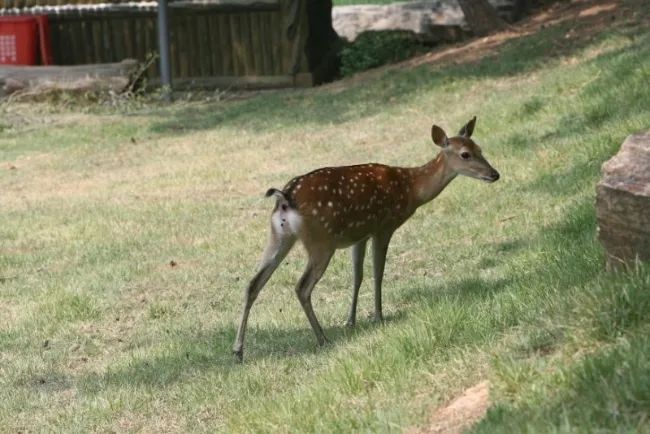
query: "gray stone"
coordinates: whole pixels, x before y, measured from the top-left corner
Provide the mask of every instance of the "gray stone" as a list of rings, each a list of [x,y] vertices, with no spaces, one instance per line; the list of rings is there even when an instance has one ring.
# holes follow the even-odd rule
[[[609,269],[623,269],[632,265],[637,261],[650,261],[650,132],[628,136],[618,153],[602,165],[602,177],[597,186],[596,206],[599,238],[606,251],[607,265]]]
[[[350,41],[354,41],[359,34],[368,31],[400,30],[413,32],[417,35],[425,35],[429,33],[432,26],[439,25],[458,26],[464,22],[464,15],[454,0],[435,0],[423,2],[407,2],[384,5],[359,5],[334,7],[332,13],[333,27],[340,36]]]
[[[376,31],[395,30],[410,31],[426,40],[434,42],[439,40],[441,34],[444,39],[446,32],[442,31],[440,27],[459,27],[466,28],[464,15],[456,0],[429,0],[425,1],[401,2],[384,5],[366,5],[336,6],[332,10],[333,27],[340,36],[350,41],[354,41],[359,34],[368,31]],[[505,20],[510,20],[516,0],[490,0],[490,2]]]

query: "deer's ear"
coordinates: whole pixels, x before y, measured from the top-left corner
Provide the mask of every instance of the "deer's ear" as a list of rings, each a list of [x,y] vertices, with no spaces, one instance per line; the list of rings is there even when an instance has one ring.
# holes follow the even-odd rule
[[[462,127],[459,133],[459,136],[463,136],[467,138],[470,138],[473,133],[476,121],[476,116],[474,116],[466,125]]]
[[[432,128],[431,133],[433,142],[437,145],[444,148],[448,145],[448,139],[446,134],[443,129],[436,125],[433,125]]]

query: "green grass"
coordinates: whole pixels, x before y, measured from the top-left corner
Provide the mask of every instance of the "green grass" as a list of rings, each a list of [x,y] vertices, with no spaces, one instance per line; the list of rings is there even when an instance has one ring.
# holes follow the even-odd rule
[[[5,105],[0,126],[0,426],[6,431],[390,432],[425,424],[432,410],[483,379],[491,381],[491,408],[474,432],[650,432],[647,410],[650,406],[650,269],[647,265],[619,276],[604,272],[602,250],[596,238],[595,189],[601,163],[609,158],[628,134],[650,128],[650,36],[640,22],[619,22],[584,42],[562,39],[570,24],[560,24],[503,46],[496,55],[471,64],[431,66],[388,72],[377,79],[333,93],[327,89],[267,93],[244,101],[116,109]],[[436,154],[428,134],[433,121],[453,132],[473,115],[479,116],[475,136],[503,179],[492,185],[459,178],[396,233],[389,252],[384,289],[385,325],[372,324],[371,278],[362,285],[358,326],[352,331],[343,327],[351,294],[351,267],[347,251],[336,255],[314,294],[315,310],[332,344],[319,349],[292,289],[306,262],[297,248],[274,275],[253,308],[247,337],[246,363],[237,366],[230,355],[243,288],[254,271],[265,241],[271,202],[262,198],[263,191],[319,166],[373,161],[404,165],[419,165]]]
[[[375,4],[382,5],[399,2],[401,1],[399,0],[333,0],[333,5],[336,6],[358,5],[361,4]],[[402,1],[409,1],[407,0],[401,0]]]

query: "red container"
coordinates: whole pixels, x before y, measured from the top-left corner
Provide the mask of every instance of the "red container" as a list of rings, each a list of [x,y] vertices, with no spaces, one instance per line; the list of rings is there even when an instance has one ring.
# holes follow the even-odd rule
[[[0,17],[0,64],[17,65],[35,65],[37,62],[37,47],[40,45],[39,40],[38,21],[33,17],[15,17]]]

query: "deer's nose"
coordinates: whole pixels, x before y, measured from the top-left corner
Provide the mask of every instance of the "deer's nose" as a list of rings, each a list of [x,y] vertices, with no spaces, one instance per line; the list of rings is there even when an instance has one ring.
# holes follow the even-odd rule
[[[500,174],[495,170],[493,170],[491,174],[491,182],[495,182],[496,181],[500,178]]]

